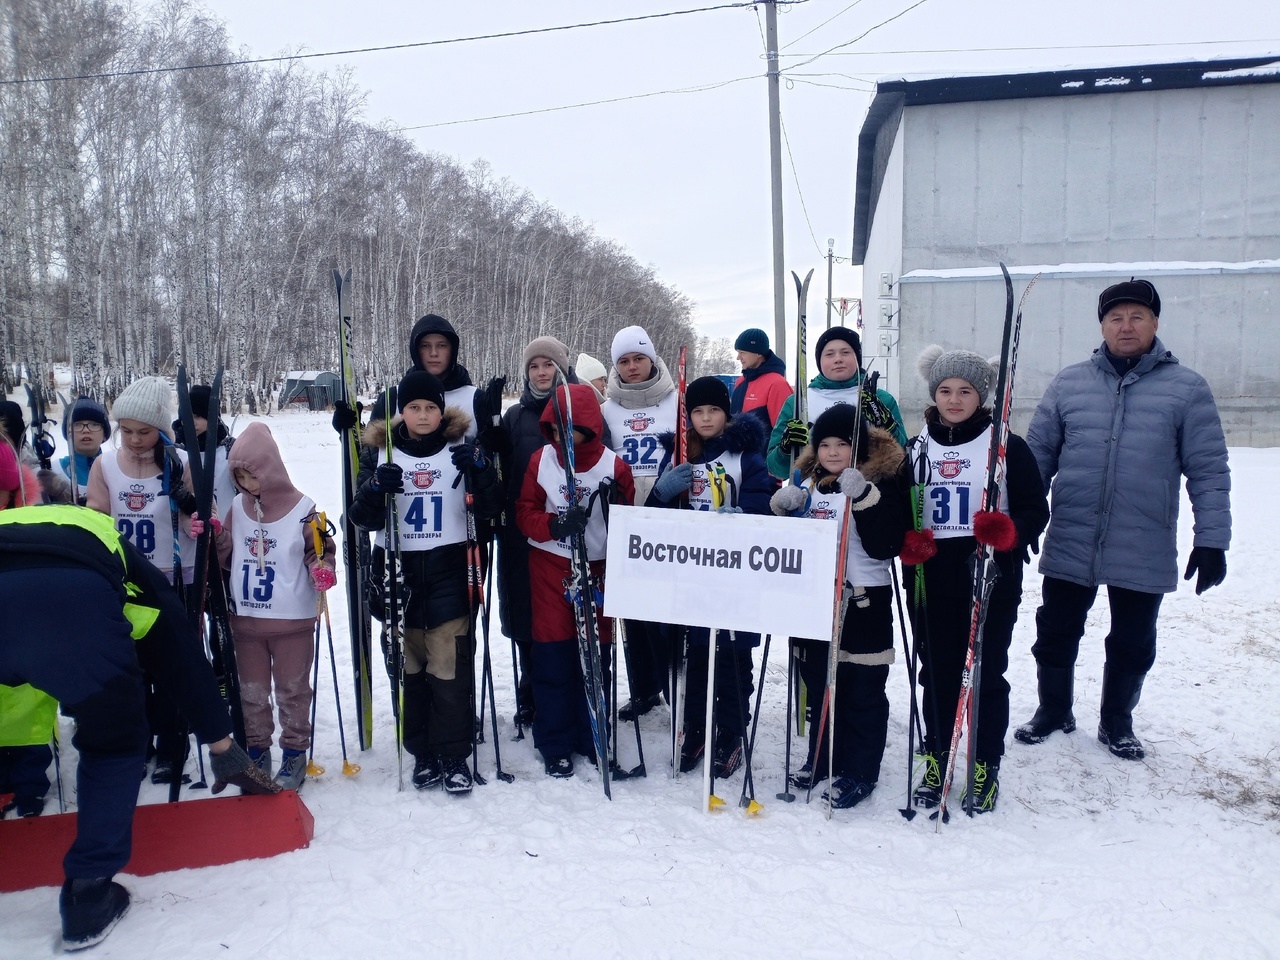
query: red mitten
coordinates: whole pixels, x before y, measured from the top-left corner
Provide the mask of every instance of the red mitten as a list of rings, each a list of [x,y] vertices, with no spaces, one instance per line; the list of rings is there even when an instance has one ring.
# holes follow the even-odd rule
[[[1006,552],[1015,549],[1018,544],[1018,536],[1015,524],[1008,515],[997,511],[980,511],[974,515],[974,536],[981,543],[992,546],[997,551]]]
[[[932,530],[927,529],[920,531],[906,531],[900,557],[903,564],[909,566],[914,566],[922,564],[936,555],[937,547]]]
[[[311,569],[311,577],[316,590],[322,592],[329,590],[336,584],[336,576],[333,570],[322,564],[319,564]]]

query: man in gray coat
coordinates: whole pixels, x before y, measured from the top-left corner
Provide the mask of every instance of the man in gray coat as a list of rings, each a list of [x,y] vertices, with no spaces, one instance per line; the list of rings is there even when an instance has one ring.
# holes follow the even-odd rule
[[[1194,516],[1194,539],[1184,579],[1197,575],[1197,595],[1222,582],[1226,573],[1225,552],[1230,542],[1229,467],[1224,435],[1211,391],[1203,378],[1179,362],[1157,337],[1161,299],[1150,281],[1133,279],[1108,287],[1099,297],[1098,312],[1104,343],[1087,361],[1064,368],[1052,382],[1033,415],[1026,438],[1036,458],[1047,489],[1052,488],[1051,517],[1039,566],[1043,576],[1043,602],[1036,615],[1037,639],[1032,649],[1037,662],[1039,705],[1032,719],[1014,732],[1018,741],[1037,744],[1059,729],[1071,733],[1074,667],[1087,615],[1100,585],[1107,584],[1112,626],[1107,636],[1098,739],[1120,758],[1142,760],[1144,748],[1133,732],[1132,713],[1156,654],[1156,622],[1163,595],[1177,589],[1177,523],[1181,477],[1185,476]]]

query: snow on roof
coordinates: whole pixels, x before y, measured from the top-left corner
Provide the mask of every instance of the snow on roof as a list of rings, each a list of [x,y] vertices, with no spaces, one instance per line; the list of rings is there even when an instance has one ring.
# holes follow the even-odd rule
[[[1238,262],[1200,261],[1092,262],[1008,266],[1010,276],[1016,279],[1028,279],[1039,275],[1042,279],[1106,276],[1183,276],[1258,273],[1280,273],[1280,258]],[[899,277],[899,283],[965,281],[1000,278],[1001,273],[997,265],[975,267],[940,269],[920,269],[909,271]]]
[[[1219,71],[1207,71],[1201,75],[1203,80],[1216,80],[1223,79],[1272,76],[1280,75],[1280,60],[1265,64],[1250,67]]]
[[[309,370],[307,371],[290,371],[285,374],[286,380],[299,380],[304,381],[309,380],[313,380],[320,376],[324,371]]]

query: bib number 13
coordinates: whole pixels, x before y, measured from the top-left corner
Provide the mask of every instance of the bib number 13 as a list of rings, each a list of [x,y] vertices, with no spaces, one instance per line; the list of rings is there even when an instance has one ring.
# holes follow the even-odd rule
[[[255,562],[245,562],[243,566],[242,593],[244,600],[262,603],[269,603],[272,597],[275,572],[274,567],[265,566],[260,570]]]

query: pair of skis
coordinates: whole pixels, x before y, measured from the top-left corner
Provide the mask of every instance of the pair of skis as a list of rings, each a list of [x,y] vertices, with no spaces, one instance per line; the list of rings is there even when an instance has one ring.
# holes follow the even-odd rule
[[[212,382],[209,403],[210,416],[204,451],[200,450],[189,393],[189,384],[185,367],[178,367],[177,388],[179,417],[183,427],[185,447],[190,465],[198,513],[205,522],[205,529],[197,539],[193,587],[186,595],[188,615],[196,629],[202,629],[204,618],[208,614],[209,644],[220,692],[230,707],[234,737],[243,747],[246,742],[233,638],[229,626],[229,605],[223,577],[215,562],[211,566],[213,529],[209,520],[213,514],[217,453],[216,432],[223,370],[219,368]]]
[[[578,642],[580,663],[585,683],[591,729],[605,796],[611,800],[611,783],[608,710],[603,681],[598,613],[603,603],[590,569],[585,532],[572,534],[570,541],[571,557],[570,574],[565,583],[567,598],[573,610]],[[552,399],[559,431],[559,454],[566,478],[566,497],[571,508],[579,504],[581,497],[576,477],[571,394],[568,384],[564,384],[565,406],[561,407],[559,401],[560,386],[553,388]]]
[[[981,673],[983,634],[992,591],[999,575],[992,546],[980,543],[975,554],[973,592],[968,643],[939,808],[936,814],[938,828],[949,819],[947,801],[954,776],[958,749],[962,733],[967,728],[966,788],[964,808],[970,817],[974,815],[976,757],[975,753]],[[1006,266],[1002,261],[1000,267],[1006,288],[1006,305],[1000,364],[995,395],[999,404],[988,455],[987,473],[979,510],[994,509],[998,506],[1000,487],[1004,481],[1016,361],[1019,348],[1023,306],[1039,275],[1033,277],[1024,290],[1015,314],[1013,283]]]
[[[361,751],[372,747],[373,707],[371,668],[372,648],[372,632],[368,590],[368,575],[371,551],[368,536],[350,520],[350,507],[354,500],[360,453],[359,420],[357,415],[355,425],[341,431],[340,439],[343,501],[344,507],[341,521],[353,674],[355,691],[358,738]],[[357,410],[354,366],[352,360],[352,314],[348,297],[351,281],[351,270],[342,273],[335,269],[333,274],[337,292],[340,358],[340,401],[351,411]]]
[[[808,424],[806,369],[807,365],[807,298],[809,285],[814,271],[811,269],[803,280],[793,271],[792,275],[796,286],[798,306],[797,330],[796,381],[793,410],[793,418]],[[788,638],[788,694],[787,698],[784,770],[784,790],[776,795],[777,799],[790,803],[796,799],[790,789],[791,767],[791,734],[793,710],[799,700],[796,664],[796,646],[793,638]],[[788,474],[789,478],[795,478],[794,466],[796,455],[794,451],[790,454]],[[798,721],[797,726],[804,730]]]

